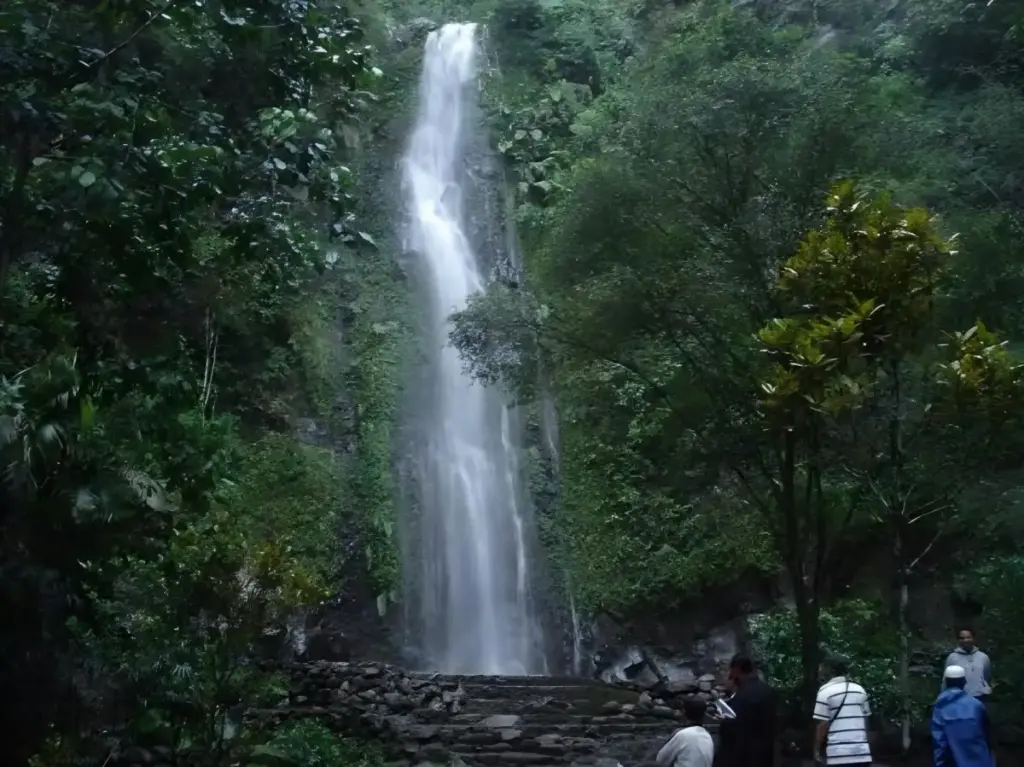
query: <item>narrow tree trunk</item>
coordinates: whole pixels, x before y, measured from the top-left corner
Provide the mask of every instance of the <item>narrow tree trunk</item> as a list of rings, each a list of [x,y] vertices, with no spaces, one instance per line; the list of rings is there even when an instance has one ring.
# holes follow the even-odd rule
[[[901,746],[904,756],[909,752],[911,744],[911,718],[909,669],[910,665],[910,630],[908,616],[909,594],[909,569],[906,550],[905,531],[902,519],[897,519],[894,528],[894,554],[896,562],[898,599],[897,610],[897,617],[900,647],[898,679],[898,693],[901,728]]]
[[[801,729],[807,731],[808,738],[807,743],[809,750],[813,745],[811,728],[813,709],[818,687],[818,668],[821,661],[819,643],[820,639],[819,616],[820,610],[817,598],[806,587],[798,590],[804,594],[797,597],[796,604],[797,616],[800,635],[801,659],[801,678],[799,714],[801,718]]]

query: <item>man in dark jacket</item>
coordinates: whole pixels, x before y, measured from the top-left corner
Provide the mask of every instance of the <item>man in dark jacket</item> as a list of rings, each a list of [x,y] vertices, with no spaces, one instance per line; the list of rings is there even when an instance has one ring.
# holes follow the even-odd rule
[[[723,718],[720,725],[720,743],[715,767],[773,767],[775,759],[775,746],[777,721],[775,697],[773,691],[757,674],[752,660],[744,655],[735,655],[730,663],[728,687],[735,692],[726,702],[735,714],[735,718]]]

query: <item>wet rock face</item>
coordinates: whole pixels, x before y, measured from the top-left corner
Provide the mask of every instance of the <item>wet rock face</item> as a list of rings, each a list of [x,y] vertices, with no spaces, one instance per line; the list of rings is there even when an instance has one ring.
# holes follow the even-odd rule
[[[725,625],[713,629],[705,636],[696,640],[684,651],[679,649],[671,650],[637,644],[620,645],[608,644],[594,656],[598,679],[610,684],[626,684],[641,690],[667,686],[677,692],[698,690],[698,681],[707,675],[718,676],[741,646],[741,639],[733,626]]]
[[[351,658],[351,651],[349,639],[342,632],[321,626],[308,633],[303,658],[310,661],[348,662]]]
[[[422,46],[428,34],[438,28],[438,24],[433,20],[421,17],[410,21],[394,31],[392,38],[392,43],[399,48]]]

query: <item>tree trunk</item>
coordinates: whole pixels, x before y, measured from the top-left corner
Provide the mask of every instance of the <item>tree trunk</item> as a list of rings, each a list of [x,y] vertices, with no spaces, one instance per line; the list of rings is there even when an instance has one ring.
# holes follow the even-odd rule
[[[909,669],[910,665],[910,633],[908,617],[909,591],[909,576],[902,525],[898,525],[895,533],[894,548],[897,562],[898,588],[898,627],[900,642],[900,650],[898,683],[901,729],[901,746],[904,756],[909,752],[911,744],[911,718]]]
[[[812,732],[811,728],[814,703],[818,688],[818,670],[821,659],[819,646],[820,636],[819,618],[820,608],[816,596],[806,586],[797,591],[804,593],[795,600],[800,637],[801,659],[801,697],[799,711],[801,722],[801,729],[806,729],[808,736],[807,744],[809,749],[813,748]]]

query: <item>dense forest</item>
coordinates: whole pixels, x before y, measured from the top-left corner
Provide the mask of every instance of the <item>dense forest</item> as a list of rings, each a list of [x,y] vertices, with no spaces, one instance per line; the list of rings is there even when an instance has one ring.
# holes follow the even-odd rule
[[[908,612],[915,593],[935,583],[958,604],[997,663],[996,692],[1024,683],[1016,641],[1024,629],[1021,484],[1024,443],[1024,141],[1024,9],[1014,0],[748,0],[433,0],[345,3],[335,0],[7,0],[0,9],[0,608],[0,718],[16,736],[4,745],[12,765],[99,765],[128,743],[160,743],[177,764],[227,765],[260,753],[297,764],[372,763],[379,755],[311,725],[248,733],[237,712],[279,698],[281,681],[245,659],[293,610],[329,599],[353,569],[365,574],[373,599],[386,606],[397,585],[395,443],[404,364],[418,354],[393,202],[381,183],[405,139],[400,130],[413,107],[421,43],[429,25],[464,18],[486,23],[491,67],[483,76],[483,100],[495,151],[502,155],[524,264],[520,278],[499,280],[455,318],[454,342],[480,380],[508,389],[536,423],[545,401],[555,402],[561,431],[557,468],[531,448],[543,541],[588,614],[672,611],[703,592],[747,574],[784,583],[790,603],[757,618],[752,634],[775,684],[806,702],[822,644],[849,654],[891,722],[918,721],[938,683],[914,675],[915,658],[936,648]],[[1007,699],[995,716],[1019,723],[1019,702]]]

